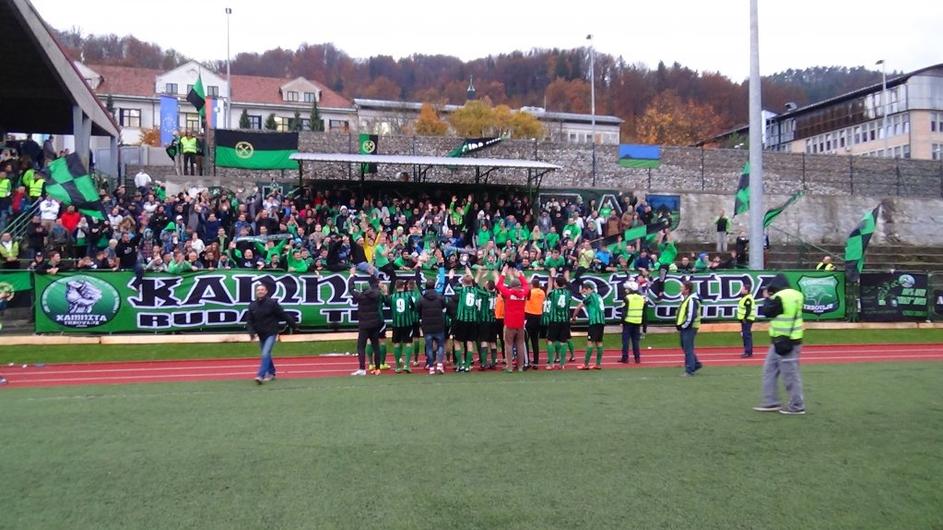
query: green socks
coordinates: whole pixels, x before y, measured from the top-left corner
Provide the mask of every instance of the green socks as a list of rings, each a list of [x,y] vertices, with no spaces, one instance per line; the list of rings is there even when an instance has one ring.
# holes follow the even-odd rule
[[[399,344],[394,344],[393,349],[396,370],[399,370],[401,368],[402,354],[402,346]]]
[[[591,346],[587,346],[587,352],[586,350],[584,365],[589,365],[593,352],[593,346],[589,345]]]
[[[601,367],[602,362],[604,349],[600,344],[597,348],[596,364]]]

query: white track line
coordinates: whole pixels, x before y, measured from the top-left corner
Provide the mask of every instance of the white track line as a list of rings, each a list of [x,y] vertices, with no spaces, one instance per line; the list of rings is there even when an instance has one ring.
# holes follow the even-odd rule
[[[105,384],[112,382],[122,382],[156,380],[163,382],[177,382],[203,378],[216,378],[231,377],[235,379],[248,377],[252,372],[239,371],[241,372],[220,372],[205,374],[163,374],[141,375],[123,375],[91,377],[85,378],[80,377],[70,378],[31,378],[27,380],[19,379],[9,381],[10,386],[23,385],[33,385],[45,383],[72,383]],[[816,357],[815,361],[833,361],[853,359],[888,361],[900,360],[915,361],[930,359],[935,360],[941,358],[937,355],[918,355],[903,355],[893,359],[888,359],[883,356],[860,356],[852,357],[846,356]],[[326,374],[345,373],[349,371],[350,367],[338,369],[280,370],[280,377],[285,379],[294,378],[300,378],[304,374]],[[679,359],[670,361],[646,361],[640,365],[624,365],[612,362],[604,363],[603,367],[622,369],[627,369],[631,366],[638,368],[655,365],[664,366],[683,366],[683,361]],[[715,364],[741,364],[749,366],[759,366],[761,359],[738,359],[718,359],[711,362]],[[425,371],[417,369],[413,374],[422,375]],[[575,367],[576,363],[572,363],[569,371],[577,371]],[[55,375],[48,372],[40,375]]]

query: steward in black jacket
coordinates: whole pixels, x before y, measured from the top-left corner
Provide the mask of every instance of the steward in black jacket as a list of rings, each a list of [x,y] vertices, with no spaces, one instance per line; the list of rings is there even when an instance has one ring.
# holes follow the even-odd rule
[[[366,375],[366,342],[370,341],[374,354],[374,367],[370,372],[376,375],[380,375],[380,367],[383,362],[379,339],[380,331],[384,323],[380,310],[383,298],[379,288],[379,281],[374,275],[368,278],[369,287],[363,291],[359,291],[354,288],[354,283],[357,272],[355,267],[349,270],[348,285],[348,291],[353,301],[357,305],[358,319],[358,331],[357,348],[359,367],[352,375]]]
[[[418,309],[422,330],[424,335],[444,332],[445,328],[444,312],[446,308],[446,301],[442,294],[438,293],[434,288],[427,288],[423,293],[418,304]]]

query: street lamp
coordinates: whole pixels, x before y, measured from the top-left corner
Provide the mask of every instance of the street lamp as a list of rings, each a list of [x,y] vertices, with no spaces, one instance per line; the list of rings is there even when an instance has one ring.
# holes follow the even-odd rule
[[[593,34],[588,34],[586,38],[590,43],[590,69],[591,91],[591,131],[592,153],[592,171],[593,185],[595,188],[596,182],[596,127],[595,104],[595,86],[594,63],[594,55]]]
[[[888,111],[887,104],[888,100],[887,95],[886,68],[885,60],[881,59],[876,62],[875,65],[880,65],[882,69],[882,85],[881,104],[883,117],[882,118],[882,125],[884,144],[884,153],[885,157],[890,157],[889,148],[889,132],[887,128],[887,117]]]
[[[225,128],[229,128],[231,125],[231,113],[232,91],[230,64],[230,20],[232,12],[231,8],[227,7],[225,9],[226,16],[227,36],[227,61],[226,65],[227,85],[227,94],[225,110],[224,114],[225,118]]]

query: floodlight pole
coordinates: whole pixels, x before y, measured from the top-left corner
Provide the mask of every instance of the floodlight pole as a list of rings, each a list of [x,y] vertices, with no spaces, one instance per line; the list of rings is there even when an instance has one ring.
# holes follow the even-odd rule
[[[227,60],[226,64],[227,86],[227,97],[225,103],[225,110],[224,114],[225,118],[225,128],[231,128],[231,116],[232,94],[231,74],[230,65],[231,60],[230,49],[230,20],[232,12],[231,8],[227,7],[225,9],[226,16],[227,36]]]
[[[590,41],[590,58],[591,102],[591,131],[592,153],[592,186],[596,187],[596,126],[595,103],[595,85],[594,62],[594,54],[593,35],[589,34],[586,39]]]
[[[749,90],[749,121],[750,201],[749,215],[750,225],[749,238],[750,242],[749,265],[752,270],[762,270],[764,266],[764,256],[765,238],[763,222],[764,218],[763,159],[763,128],[758,44],[758,0],[750,0],[750,67]]]
[[[876,62],[876,64],[882,66],[882,92],[881,96],[882,118],[882,134],[884,142],[884,157],[892,158],[889,147],[889,134],[887,126],[888,106],[887,84],[886,73],[886,66],[885,61],[882,59]]]

